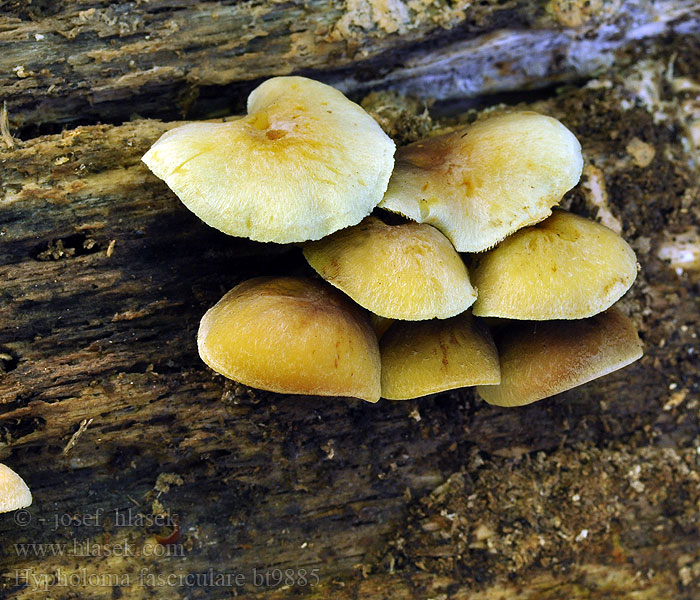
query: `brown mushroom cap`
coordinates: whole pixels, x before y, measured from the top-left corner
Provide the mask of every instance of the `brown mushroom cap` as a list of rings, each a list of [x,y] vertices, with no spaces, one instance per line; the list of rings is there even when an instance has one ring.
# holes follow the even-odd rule
[[[396,155],[396,165],[380,207],[402,214],[411,219],[433,225],[442,231],[460,252],[478,252],[491,247],[520,228],[541,221],[551,213],[551,209],[579,180],[583,164],[580,145],[574,135],[556,119],[531,112],[517,112],[485,119],[461,130],[415,142],[399,149]]]
[[[28,487],[24,481],[15,471],[3,464],[0,464],[0,512],[8,512],[31,505],[32,501],[32,496]]]
[[[202,360],[218,373],[249,386],[280,393],[309,395],[357,397],[374,403],[380,398],[380,360],[377,339],[368,318],[338,292],[323,283],[308,279],[289,277],[261,277],[246,281],[236,286],[205,314],[201,321],[198,336],[198,348]]]
[[[617,301],[630,287],[636,278],[637,266],[634,251],[621,237],[603,225],[558,209],[550,218],[534,226],[518,231],[492,250],[474,257],[471,272],[473,282],[479,293],[473,308],[474,315],[529,320],[576,319],[586,318],[603,311]]]
[[[444,319],[465,311],[476,299],[476,293],[470,283],[466,266],[447,238],[436,229],[428,225],[413,223],[389,226],[376,217],[369,217],[358,225],[338,232],[319,241],[307,243],[304,248],[304,255],[311,266],[327,281],[344,292],[359,304],[374,313],[388,318],[406,320]]]
[[[605,312],[584,320],[533,322],[515,322],[498,336],[501,366],[501,384],[496,386],[479,386],[476,391],[488,403],[500,406],[521,406],[560,393],[627,366],[642,356],[642,344],[631,321],[614,306]]]
[[[394,400],[410,399],[452,389],[481,384],[486,386],[497,384],[500,380],[499,361],[496,348],[487,329],[470,314],[469,311],[451,319],[414,322],[395,322],[382,338],[380,344],[382,367],[382,397]]]
[[[264,242],[290,243],[320,238],[342,228],[356,224],[379,203],[387,186],[393,166],[394,143],[362,108],[328,85],[302,77],[277,77],[264,81],[248,97],[248,115],[238,120],[222,123],[191,123],[166,132],[142,158],[148,167],[169,186],[188,208],[209,225],[229,234]]]

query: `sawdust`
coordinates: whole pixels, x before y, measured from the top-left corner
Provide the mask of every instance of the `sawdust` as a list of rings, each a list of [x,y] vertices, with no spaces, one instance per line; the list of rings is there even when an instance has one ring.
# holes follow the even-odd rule
[[[478,585],[533,568],[566,570],[574,563],[592,555],[608,558],[611,564],[625,564],[632,561],[639,572],[665,568],[662,548],[675,544],[677,531],[700,531],[700,455],[697,448],[679,450],[649,447],[631,451],[623,445],[617,444],[604,448],[583,445],[509,459],[473,454],[471,462],[426,497],[414,502],[410,510],[409,529],[392,542],[390,553],[394,563],[443,574],[459,573],[465,581]],[[700,571],[695,574],[694,566],[700,567],[700,549],[691,545],[682,551],[691,567],[679,585],[687,588],[700,585]]]
[[[425,137],[432,131],[434,126],[429,111],[429,104],[416,98],[406,97],[390,91],[371,92],[361,101],[361,105],[380,125],[389,136],[399,145],[406,144]]]

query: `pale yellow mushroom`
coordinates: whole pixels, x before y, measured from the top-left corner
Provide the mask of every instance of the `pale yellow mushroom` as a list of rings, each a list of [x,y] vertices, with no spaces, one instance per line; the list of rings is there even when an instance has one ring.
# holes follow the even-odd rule
[[[474,257],[471,271],[472,279],[480,294],[473,308],[474,315],[527,320],[577,319],[589,317],[607,309],[628,290],[636,278],[637,266],[634,251],[621,237],[603,225],[558,209],[550,218],[534,226],[518,231],[492,250]]]
[[[451,319],[410,322],[396,321],[380,340],[382,367],[382,397],[394,400],[410,399],[452,389],[477,385],[494,385],[500,382],[499,360],[496,349],[487,328],[470,314],[469,311]]]
[[[307,243],[304,248],[304,255],[311,266],[327,281],[344,292],[356,302],[373,313],[388,318],[406,320],[444,319],[465,311],[476,299],[476,293],[470,283],[468,273],[463,261],[445,236],[429,225],[410,223],[389,226],[376,217],[369,217],[357,226],[343,230],[319,241]]]
[[[7,512],[26,507],[32,504],[32,495],[27,485],[24,481],[15,471],[3,464],[0,464],[0,512]]]
[[[206,223],[228,234],[265,242],[291,243],[319,239],[337,230],[358,223],[381,201],[393,167],[394,143],[365,111],[333,87],[302,77],[275,77],[261,84],[248,97],[248,116],[226,123],[191,123],[166,132],[142,158],[148,167],[170,187],[186,206]]]
[[[465,129],[415,142],[397,150],[395,169],[380,207],[401,214],[415,221],[433,225],[442,231],[460,252],[478,252],[490,248],[518,229],[545,219],[567,191],[576,185],[580,177],[583,164],[580,144],[572,133],[556,119],[531,112],[516,112],[482,120]]]
[[[328,284],[309,279],[289,277],[261,277],[246,281],[236,286],[205,314],[201,321],[198,336],[198,348],[201,359],[218,373],[249,386],[280,393],[310,395],[356,397],[375,403],[380,398],[380,359],[377,339],[367,316]]]

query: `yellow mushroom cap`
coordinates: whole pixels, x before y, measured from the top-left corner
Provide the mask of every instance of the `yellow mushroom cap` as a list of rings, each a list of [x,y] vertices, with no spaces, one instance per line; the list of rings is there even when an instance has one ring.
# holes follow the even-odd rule
[[[580,177],[583,164],[580,144],[574,135],[556,119],[531,112],[516,112],[479,121],[465,129],[415,142],[398,150],[395,169],[380,207],[402,214],[411,219],[433,225],[442,231],[460,252],[478,252],[491,247],[520,228],[540,221],[547,217],[566,191],[575,186]]]
[[[395,322],[382,338],[380,342],[382,365],[382,397],[394,400],[410,399],[452,389],[481,384],[486,385],[498,384],[500,380],[499,360],[496,348],[487,329],[470,314],[466,312],[450,319],[413,322]]]
[[[527,320],[578,319],[592,316],[610,307],[628,290],[636,278],[637,266],[634,251],[622,238],[604,225],[558,209],[551,217],[541,223],[517,232],[490,251],[475,257],[472,267],[472,279],[480,294],[473,308],[475,315]]]
[[[557,394],[603,376],[628,365],[642,356],[642,344],[632,322],[614,306],[605,312],[584,320],[566,321],[528,322],[514,323],[499,335],[499,345],[501,365],[501,383],[497,386],[479,386],[476,391],[488,403],[500,406],[521,406]]]
[[[234,287],[213,307],[207,311],[201,321],[198,336],[198,348],[201,359],[218,373],[249,386],[280,393],[311,395],[357,397],[374,403],[380,398],[380,360],[377,339],[368,318],[338,292],[323,283],[308,279],[289,277],[261,277],[246,281]]]
[[[6,512],[11,511],[31,505],[32,501],[32,495],[27,485],[24,481],[15,471],[3,464],[0,464],[0,512]]]
[[[156,175],[163,179],[188,208],[208,224],[228,234],[265,242],[291,243],[321,238],[339,229],[358,223],[379,203],[386,188],[393,166],[394,143],[361,107],[330,86],[302,77],[276,77],[258,86],[248,97],[248,115],[238,120],[224,123],[191,123],[165,133],[144,156],[143,160]]]
[[[415,223],[389,226],[376,217],[369,217],[360,224],[336,233],[319,241],[307,243],[304,248],[304,254],[308,262],[322,277],[373,313],[388,318],[406,320],[444,319],[461,313],[474,303],[477,295],[470,283],[466,266],[447,238],[436,229],[428,225]]]

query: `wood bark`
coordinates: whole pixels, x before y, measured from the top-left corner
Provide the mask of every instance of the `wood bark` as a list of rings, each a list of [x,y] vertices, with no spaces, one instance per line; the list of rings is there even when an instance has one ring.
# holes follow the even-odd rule
[[[54,134],[0,141],[0,459],[25,477],[36,499],[27,512],[0,515],[0,594],[12,598],[79,597],[258,598],[613,598],[696,599],[700,585],[700,448],[698,351],[700,271],[699,103],[700,42],[682,29],[693,22],[682,2],[665,5],[667,21],[682,34],[650,41],[645,55],[625,51],[621,63],[582,84],[517,105],[560,117],[581,140],[586,160],[583,182],[563,200],[566,207],[617,228],[636,250],[641,267],[638,281],[620,305],[636,322],[646,346],[644,358],[629,368],[556,397],[517,410],[488,407],[468,389],[410,402],[369,404],[344,399],[283,397],[227,382],[207,369],[197,357],[195,334],[201,314],[234,284],[252,275],[309,273],[298,248],[258,244],[225,236],[200,223],[139,160],[145,150],[174,123],[140,118],[120,124],[81,125]],[[313,31],[290,6],[169,3],[134,4],[132,15],[151,15],[133,31],[157,30],[154,45],[171,19],[178,23],[166,52],[174,69],[140,85],[122,78],[124,96],[118,96],[120,69],[103,73],[75,53],[82,70],[66,67],[54,90],[13,87],[9,97],[13,124],[24,127],[25,136],[40,124],[95,118],[117,120],[134,113],[171,117],[174,112],[155,103],[155,88],[175,104],[191,69],[211,70],[212,92],[249,78],[239,74],[252,64],[261,65],[251,79],[278,72],[291,38],[259,33],[222,51],[222,29],[193,49],[186,47],[199,23],[212,23],[212,11],[250,25],[247,10],[259,11],[252,28],[299,25],[298,35]],[[123,21],[100,21],[119,5],[84,3],[89,14],[57,35],[40,28],[82,4],[5,4],[27,30],[86,52],[105,51],[114,43],[113,61],[128,63],[132,31],[114,34]],[[368,97],[363,104],[396,137],[403,140],[474,119],[474,111],[453,117],[426,116],[423,105],[388,94]],[[373,40],[368,56],[336,55],[336,78],[346,69],[352,90],[365,57],[387,65],[387,87],[403,89],[389,56],[398,49],[398,34],[353,25],[350,30]],[[434,22],[420,22],[402,38],[408,52],[435,52],[429,80],[444,81],[444,97],[463,98],[448,59],[441,70]],[[485,7],[488,14],[504,12],[509,29],[524,4]],[[325,64],[315,55],[288,64],[290,71]],[[88,94],[99,79],[105,87],[104,102]],[[137,52],[150,62],[158,46],[145,44]],[[461,24],[449,44],[469,44]],[[159,543],[175,526],[180,530],[170,544]],[[523,21],[522,30],[532,32],[541,21]],[[285,13],[287,22],[263,18]],[[551,82],[549,70],[536,81]]]
[[[6,101],[15,126],[22,128],[58,122],[122,121],[136,115],[173,119],[242,110],[245,94],[264,77],[307,71],[355,96],[383,88],[439,99],[463,100],[474,96],[541,87],[584,78],[655,36],[697,29],[700,18],[694,0],[644,0],[605,2],[488,0],[484,2],[373,2],[369,0],[292,2],[188,2],[168,0],[109,3],[90,0],[48,2],[0,1],[0,97]]]

